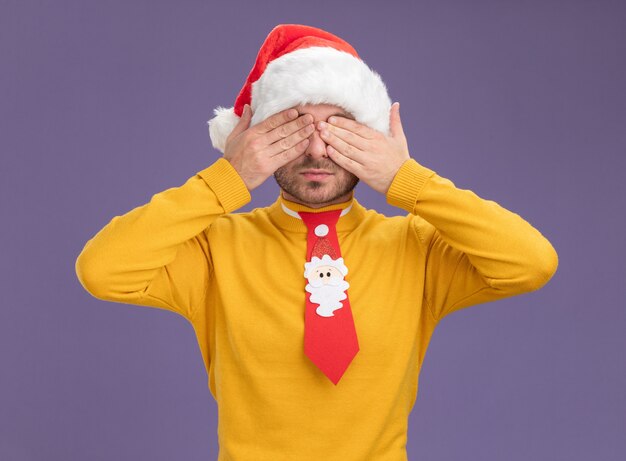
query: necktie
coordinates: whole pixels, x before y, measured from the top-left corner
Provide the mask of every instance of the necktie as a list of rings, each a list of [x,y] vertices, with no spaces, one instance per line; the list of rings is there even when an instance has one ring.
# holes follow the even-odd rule
[[[304,352],[325,375],[336,385],[359,350],[358,341],[347,292],[349,285],[344,279],[348,271],[341,254],[335,227],[342,210],[332,210],[323,212],[297,212],[308,228],[306,261],[304,275],[307,280],[305,291],[306,304],[305,311]]]

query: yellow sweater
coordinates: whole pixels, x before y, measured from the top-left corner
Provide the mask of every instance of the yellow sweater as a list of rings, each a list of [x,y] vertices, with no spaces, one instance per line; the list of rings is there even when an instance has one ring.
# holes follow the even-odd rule
[[[244,182],[227,160],[221,158],[181,185],[154,195],[148,203],[114,218],[87,243],[76,261],[77,277],[88,292],[103,300],[169,309],[185,317],[193,326],[208,375],[208,386],[218,405],[218,437],[220,446],[219,461],[406,461],[407,419],[416,399],[420,368],[435,326],[442,317],[460,308],[536,290],[550,280],[558,265],[557,253],[547,239],[519,215],[456,185],[410,158],[402,165],[387,194],[387,202],[408,211],[406,216],[388,217],[363,207],[354,197],[348,202],[323,208],[316,211],[344,208],[352,202],[352,209],[338,221],[337,230],[343,258],[350,270],[346,278],[360,349],[336,386],[303,354],[305,291],[304,264],[307,228],[302,221],[283,212],[281,201],[294,211],[315,211],[279,197],[271,206],[244,213],[231,213],[252,200]]]

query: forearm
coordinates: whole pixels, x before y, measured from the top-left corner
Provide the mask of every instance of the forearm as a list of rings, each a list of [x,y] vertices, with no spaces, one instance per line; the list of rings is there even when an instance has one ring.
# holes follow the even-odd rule
[[[186,258],[188,263],[198,266],[203,258],[206,266],[209,252],[208,244],[204,232],[216,218],[250,202],[250,194],[240,178],[225,159],[219,159],[210,166],[191,177],[181,186],[165,190],[152,196],[150,202],[113,219],[91,239],[86,244],[76,261],[76,271],[81,284],[94,296],[103,299],[124,302],[132,302],[141,298],[159,272],[177,258]]]
[[[465,254],[473,266],[489,286],[512,294],[537,289],[547,282],[556,270],[558,263],[558,256],[552,245],[542,234],[519,215],[508,210],[493,201],[481,198],[472,191],[458,188],[448,179],[442,177],[411,159],[403,164],[387,193],[387,202],[420,216],[433,226],[447,244]],[[433,236],[421,235],[424,240],[429,240]]]

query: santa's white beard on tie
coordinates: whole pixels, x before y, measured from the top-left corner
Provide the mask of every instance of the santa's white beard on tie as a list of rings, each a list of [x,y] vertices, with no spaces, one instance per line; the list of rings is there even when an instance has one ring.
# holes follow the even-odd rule
[[[320,305],[316,309],[317,314],[324,317],[330,317],[334,316],[333,311],[343,307],[341,301],[347,298],[345,291],[349,288],[349,284],[344,280],[337,278],[335,280],[326,280],[326,283],[317,283],[313,284],[309,283],[305,288],[307,292],[311,293],[310,297],[310,301]]]

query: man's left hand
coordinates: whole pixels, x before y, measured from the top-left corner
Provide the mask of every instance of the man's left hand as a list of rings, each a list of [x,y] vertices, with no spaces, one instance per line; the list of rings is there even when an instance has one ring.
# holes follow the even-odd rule
[[[387,136],[380,132],[358,122],[344,117],[333,116],[329,118],[328,123],[319,122],[317,127],[323,140],[327,145],[326,151],[330,159],[343,168],[354,174],[379,193],[386,194],[397,172],[404,162],[410,158],[407,141],[403,131],[399,111],[399,103],[395,102],[390,108],[390,130],[391,136]]]

